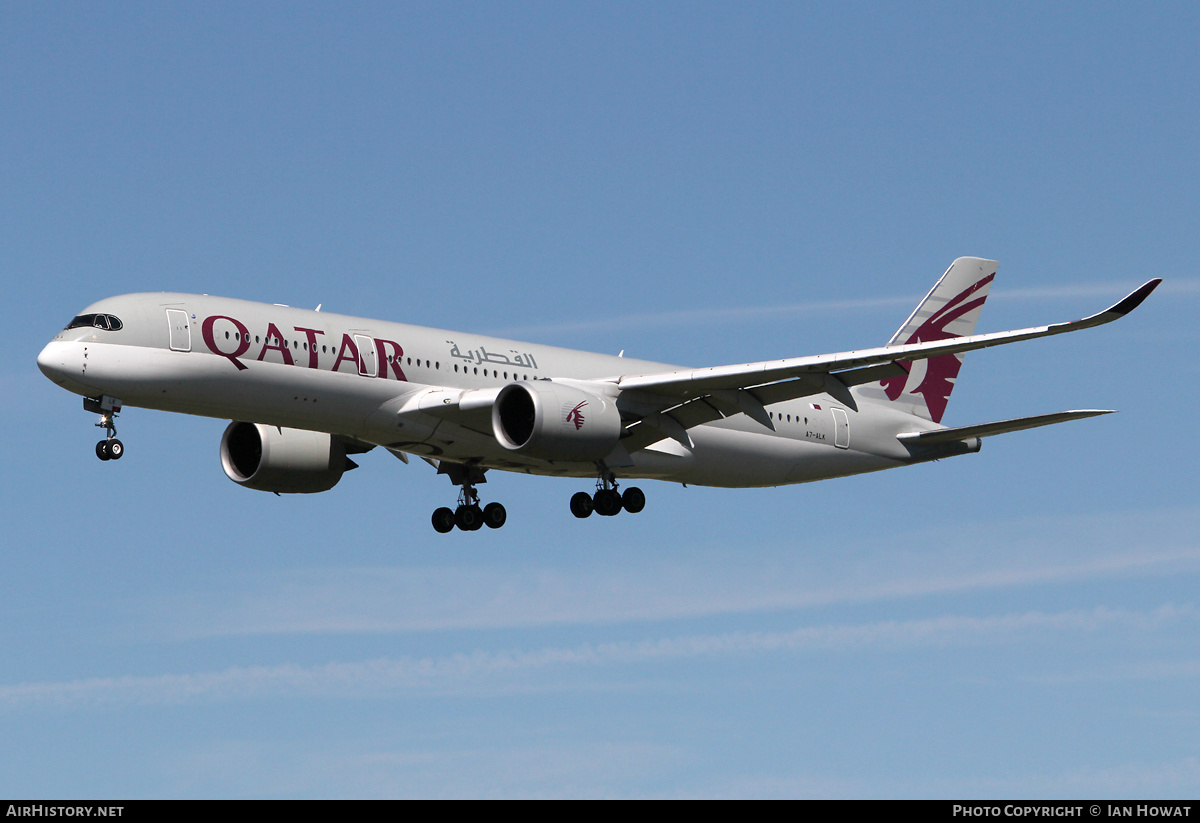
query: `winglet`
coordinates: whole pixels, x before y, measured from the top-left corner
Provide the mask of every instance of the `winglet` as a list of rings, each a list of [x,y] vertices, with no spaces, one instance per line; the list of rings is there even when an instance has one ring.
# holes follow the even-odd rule
[[[1162,282],[1162,278],[1156,278],[1149,281],[1134,291],[1125,298],[1112,307],[1109,311],[1123,316],[1137,308],[1155,289]]]
[[[1162,282],[1162,278],[1155,278],[1145,283],[1114,305],[1103,311],[1075,322],[1075,324],[1097,324],[1106,323],[1124,316],[1138,307],[1157,287]]]

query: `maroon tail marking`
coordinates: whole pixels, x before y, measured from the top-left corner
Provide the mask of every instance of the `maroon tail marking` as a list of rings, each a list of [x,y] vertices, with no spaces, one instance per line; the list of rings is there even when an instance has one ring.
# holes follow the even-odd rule
[[[970,296],[991,282],[995,275],[993,272],[956,296],[923,323],[903,344],[921,343],[952,339],[959,336],[945,329],[950,323],[982,305],[987,296],[969,301]],[[962,361],[958,355],[946,354],[926,359],[926,375],[921,383],[913,392],[924,395],[933,422],[941,422]],[[899,361],[898,365],[905,369],[905,374],[881,380],[881,384],[890,400],[897,400],[905,392],[912,366],[912,361]]]

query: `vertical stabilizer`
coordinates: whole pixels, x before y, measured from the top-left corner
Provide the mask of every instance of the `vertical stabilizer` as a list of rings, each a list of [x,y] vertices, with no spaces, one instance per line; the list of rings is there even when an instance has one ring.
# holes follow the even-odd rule
[[[995,261],[969,257],[956,259],[887,344],[891,346],[938,341],[972,335],[998,266]],[[899,361],[906,373],[858,389],[857,394],[869,400],[894,404],[915,415],[940,423],[963,361],[963,354],[948,354],[917,361]]]

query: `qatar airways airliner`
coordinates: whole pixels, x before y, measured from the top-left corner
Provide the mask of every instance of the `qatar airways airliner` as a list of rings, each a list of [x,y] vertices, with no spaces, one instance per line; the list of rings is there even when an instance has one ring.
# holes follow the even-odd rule
[[[622,482],[639,478],[721,487],[779,486],[886,469],[978,451],[983,437],[1108,413],[1104,410],[1077,410],[950,428],[941,423],[966,351],[1089,328],[1116,320],[1136,308],[1162,281],[1152,279],[1107,310],[1078,321],[988,334],[973,334],[998,264],[966,256],[955,261],[884,347],[709,368],[688,368],[471,334],[205,295],[149,293],[110,297],[85,308],[40,353],[37,364],[49,379],[79,396],[108,435],[95,446],[100,460],[120,459],[125,445],[116,437],[115,417],[128,406],[230,419],[219,446],[227,477],[248,488],[278,493],[309,493],[331,489],[354,464],[350,456],[381,447],[407,463],[409,455],[420,456],[459,488],[457,506],[437,508],[431,521],[438,532],[502,527],[507,513],[499,502],[481,506],[478,489],[489,469],[587,479],[596,489],[574,493],[569,508],[578,518],[641,511],[647,500],[640,488]]]

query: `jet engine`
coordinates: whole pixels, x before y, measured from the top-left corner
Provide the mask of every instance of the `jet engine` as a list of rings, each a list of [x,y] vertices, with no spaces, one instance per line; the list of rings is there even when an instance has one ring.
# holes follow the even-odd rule
[[[622,428],[620,416],[614,401],[568,386],[548,381],[530,381],[510,384],[501,389],[492,407],[492,428],[497,441],[507,449],[528,456],[561,461],[586,461],[602,459],[609,454],[618,442]]]
[[[236,483],[252,489],[280,493],[311,493],[325,491],[337,484],[346,470],[358,467],[346,455],[345,447],[340,440],[326,433],[308,431],[235,421],[228,426],[223,435],[220,450],[222,465],[227,476]]]

